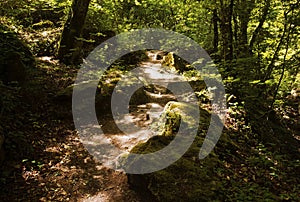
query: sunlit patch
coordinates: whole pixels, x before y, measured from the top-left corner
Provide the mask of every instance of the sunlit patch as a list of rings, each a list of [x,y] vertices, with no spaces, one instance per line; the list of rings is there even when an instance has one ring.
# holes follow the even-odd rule
[[[54,153],[60,153],[61,152],[59,147],[48,147],[43,151]]]
[[[101,191],[103,192],[99,192],[97,195],[90,197],[83,198],[83,199],[79,201],[83,202],[104,202],[111,201],[112,197],[111,198],[109,192],[105,191]]]

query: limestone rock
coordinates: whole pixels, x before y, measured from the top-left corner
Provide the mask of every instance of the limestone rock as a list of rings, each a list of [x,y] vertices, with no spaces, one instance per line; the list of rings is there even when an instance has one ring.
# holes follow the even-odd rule
[[[128,175],[129,182],[133,188],[138,187],[139,190],[143,188],[139,185],[143,185],[144,189],[152,194],[159,201],[189,201],[194,200],[205,201],[208,199],[214,199],[214,191],[221,185],[214,176],[213,172],[213,168],[218,162],[217,156],[213,154],[201,161],[197,159],[198,153],[205,136],[205,133],[210,123],[210,113],[204,109],[200,109],[200,122],[197,136],[188,151],[177,161],[172,165],[162,170],[153,173],[141,175]],[[133,148],[131,152],[136,153],[151,153],[160,150],[169,144],[175,134],[180,122],[182,121],[186,123],[186,128],[195,121],[192,116],[188,115],[194,111],[197,106],[193,106],[186,103],[170,102],[166,106],[162,117],[167,120],[165,125],[161,123],[156,126],[161,132],[159,136],[155,136],[149,139],[146,143],[142,143]]]
[[[180,72],[185,72],[183,71],[189,70],[188,62],[187,62],[178,56],[176,55],[172,52],[171,52],[164,56],[163,57],[162,62],[161,62],[163,66],[173,69],[174,69]]]

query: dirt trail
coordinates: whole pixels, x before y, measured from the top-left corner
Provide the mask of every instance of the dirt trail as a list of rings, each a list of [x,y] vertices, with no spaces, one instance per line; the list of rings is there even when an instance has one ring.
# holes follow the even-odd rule
[[[151,137],[158,134],[151,126],[156,123],[164,110],[164,106],[170,101],[175,101],[178,99],[188,101],[190,94],[185,92],[186,85],[188,84],[183,78],[183,77],[162,67],[160,63],[158,63],[155,56],[148,61],[141,63],[140,66],[131,71],[129,75],[124,75],[120,82],[115,86],[116,91],[120,91],[121,96],[117,98],[116,106],[112,104],[112,108],[118,113],[119,105],[124,105],[128,107],[127,113],[122,113],[116,117],[112,118],[111,114],[101,114],[99,121],[104,134],[95,132],[98,126],[87,126],[87,134],[89,134],[88,138],[83,138],[83,142],[87,147],[90,152],[106,166],[113,168],[118,167],[118,158],[128,152],[139,143],[147,141]],[[131,96],[125,94],[130,89],[135,87],[131,84],[133,79],[137,79],[141,86],[145,86],[135,92],[139,91],[135,99],[131,100],[129,107],[126,105],[126,101],[122,102],[122,99],[126,96]],[[88,129],[91,127],[95,129],[90,130]],[[176,92],[175,95],[171,92]],[[184,89],[182,92],[180,88]]]
[[[93,148],[97,148],[97,150],[106,151],[96,156],[107,166],[112,166],[118,162],[116,157],[128,152],[136,145],[140,142],[146,141],[157,133],[151,129],[151,125],[157,121],[164,109],[164,107],[170,100],[176,100],[176,97],[169,91],[166,88],[169,84],[183,80],[177,75],[171,74],[165,70],[155,61],[150,61],[140,64],[139,68],[134,70],[134,77],[140,79],[138,80],[144,82],[140,85],[145,85],[145,83],[150,86],[139,89],[141,93],[136,95],[136,100],[131,101],[128,109],[128,113],[125,113],[113,118],[111,114],[101,114],[99,117],[99,122],[105,136],[99,140],[99,134],[95,134],[94,143]],[[133,79],[132,76],[124,76],[121,82],[128,83]],[[119,104],[126,105],[121,100]],[[117,147],[120,151],[115,150],[114,146]],[[139,97],[142,93],[144,98]],[[150,84],[154,81],[155,85]],[[118,108],[114,109],[118,112]],[[106,155],[109,154],[107,153],[116,155]],[[96,128],[99,126],[93,126]]]
[[[175,96],[170,92],[166,90],[163,86],[167,87],[168,83],[181,80],[181,78],[175,76],[171,77],[169,73],[161,67],[160,62],[156,60],[155,56],[148,61],[141,64],[136,72],[136,76],[141,80],[150,83],[154,81],[157,85],[151,85],[152,89],[142,89],[147,96],[148,100],[139,104],[131,103],[127,114],[124,114],[115,121],[110,114],[102,114],[99,118],[99,122],[106,137],[99,142],[94,143],[98,146],[96,148],[101,151],[103,155],[97,155],[97,159],[101,159],[102,167],[104,169],[109,167],[117,161],[114,155],[106,155],[114,153],[114,149],[113,145],[122,151],[119,155],[129,152],[132,148],[140,142],[146,141],[156,133],[150,129],[151,124],[156,122],[163,111],[166,103],[171,100],[176,100]],[[126,195],[128,187],[126,175],[122,172],[117,171],[113,171],[115,178],[111,179],[111,185],[108,186],[113,187],[81,201],[128,201],[126,197],[115,198],[118,193],[122,195],[122,193]],[[134,196],[130,200],[142,200],[141,198]],[[119,186],[114,186],[119,182]],[[124,80],[129,79],[125,77]]]
[[[18,111],[18,117],[21,124],[17,130],[23,131],[32,149],[23,154],[24,158],[20,159],[11,157],[1,169],[7,177],[0,184],[0,195],[1,201],[145,201],[144,194],[135,192],[129,188],[126,174],[109,168],[105,164],[111,161],[110,157],[105,157],[107,161],[98,161],[85,149],[74,127],[71,108],[69,101],[65,102],[52,100],[57,89],[71,84],[72,80],[62,80],[61,76],[74,70],[63,68],[53,61],[39,61],[38,65],[41,70],[31,77],[40,79],[33,80],[36,89],[36,93],[27,95],[24,91],[24,98],[27,102],[23,109]],[[103,130],[108,138],[104,145],[109,145],[113,144],[124,152],[129,152],[139,141],[145,141],[153,135],[149,126],[156,121],[162,112],[166,103],[171,100],[175,100],[174,94],[161,87],[171,82],[177,81],[176,77],[168,77],[166,71],[162,69],[159,61],[151,60],[140,65],[138,76],[141,80],[156,81],[159,85],[155,85],[145,91],[148,98],[147,102],[136,104],[130,104],[129,113],[124,115],[119,121],[123,122],[125,133],[118,128],[109,114],[102,114],[99,121]],[[133,123],[139,130],[128,132]],[[18,148],[16,152],[22,149]]]
[[[118,160],[115,155],[122,155],[128,152],[136,145],[140,142],[144,142],[157,133],[151,129],[151,125],[156,123],[164,109],[164,106],[170,101],[175,101],[178,96],[183,100],[189,97],[181,92],[177,93],[176,98],[171,91],[166,88],[175,85],[175,91],[178,91],[182,85],[186,85],[186,81],[179,75],[168,71],[161,66],[155,55],[153,57],[149,56],[150,60],[145,62],[141,63],[139,67],[134,70],[134,76],[143,82],[144,87],[141,89],[147,98],[145,102],[140,100],[137,105],[134,100],[130,104],[128,113],[121,115],[114,120],[110,114],[101,114],[99,122],[106,138],[102,138],[99,142],[99,138],[95,140],[93,148],[96,148],[102,152],[101,154],[97,153],[97,159],[101,159],[102,165],[109,167],[114,167]],[[102,196],[101,193],[91,198],[92,201],[100,200]],[[129,80],[133,77],[128,77],[124,76],[123,80]],[[115,150],[114,146],[120,150],[119,153]],[[123,177],[123,173],[119,173],[121,178]],[[96,137],[99,134],[95,134]]]

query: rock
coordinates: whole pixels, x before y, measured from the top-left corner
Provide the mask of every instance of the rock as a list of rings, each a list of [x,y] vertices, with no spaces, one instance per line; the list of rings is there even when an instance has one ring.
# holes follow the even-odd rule
[[[145,91],[146,93],[147,99],[148,97],[148,102],[153,103],[158,103],[162,105],[164,105],[168,103],[170,101],[176,101],[176,97],[174,95],[170,94],[159,94],[151,93],[147,91]]]
[[[145,86],[145,88],[148,92],[158,94],[170,94],[171,92],[170,90],[162,86],[152,84],[148,84],[150,85]]]
[[[56,94],[55,99],[58,101],[66,101],[71,102],[73,93],[73,91],[75,84],[73,84],[63,89]],[[89,90],[90,89],[95,87],[95,81],[87,81],[79,84],[76,84],[76,89],[79,93],[80,94],[84,93],[84,92]]]
[[[163,51],[156,51],[156,60],[162,60],[165,55],[166,57],[167,53]]]
[[[178,56],[176,55],[172,52],[169,53],[163,57],[162,62],[161,61],[162,66],[164,66],[172,69],[173,68],[180,72],[183,72],[190,69],[187,62]]]
[[[156,60],[162,60],[163,58],[163,56],[159,54],[156,55]]]
[[[149,103],[159,103],[160,105],[164,105],[168,103],[170,101],[176,101],[176,97],[168,91],[168,89],[161,87],[161,88],[157,86],[152,85],[152,87],[150,86],[146,86],[142,87],[135,91],[130,100],[130,105],[137,105]]]
[[[129,183],[133,188],[142,192],[149,192],[159,201],[213,201],[218,199],[217,191],[222,185],[220,179],[217,178],[215,167],[220,162],[217,155],[214,151],[204,159],[200,160],[198,158],[199,152],[203,142],[210,123],[211,114],[206,110],[199,108],[200,112],[200,118],[198,131],[197,135],[188,151],[178,160],[173,164],[162,170],[147,174],[140,175],[128,174],[128,179]],[[186,103],[174,102],[169,102],[166,106],[159,122],[154,126],[158,131],[158,135],[151,138],[146,143],[141,143],[134,147],[131,151],[133,153],[145,154],[157,151],[167,146],[173,139],[176,134],[176,131],[181,121],[185,124],[186,132],[188,133],[189,126],[195,123],[193,116],[189,115],[195,111],[195,106]],[[221,137],[222,144],[225,145],[229,143],[232,148],[231,141],[225,134]],[[164,126],[162,119],[168,120]]]
[[[32,54],[29,49],[29,47],[18,38],[17,34],[11,31],[5,27],[0,25],[0,79],[6,84],[11,82],[16,81],[20,84],[23,84],[26,79],[26,74],[29,69],[35,67],[35,60]]]
[[[204,80],[191,80],[193,81],[189,81],[189,83],[192,88],[195,92],[198,91],[198,92],[205,89],[206,87],[206,82],[205,84]]]
[[[144,88],[145,87],[142,87],[140,88],[134,92],[130,99],[130,103],[128,104],[132,105],[135,105],[144,104],[150,101],[149,100],[149,99]]]
[[[163,56],[162,63],[161,61],[162,65],[163,66],[168,67],[172,67],[170,68],[174,67],[175,63],[174,58],[174,54],[171,52],[167,54],[168,55]]]

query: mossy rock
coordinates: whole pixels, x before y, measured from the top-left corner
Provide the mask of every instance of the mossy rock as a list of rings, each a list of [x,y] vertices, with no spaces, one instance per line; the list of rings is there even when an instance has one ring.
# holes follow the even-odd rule
[[[197,135],[187,152],[178,160],[173,164],[162,170],[148,174],[139,175],[135,174],[128,174],[129,184],[135,189],[142,192],[149,192],[159,201],[207,201],[218,200],[217,191],[222,185],[222,183],[216,173],[216,167],[220,161],[217,154],[215,152],[211,152],[209,156],[202,160],[198,159],[200,149],[205,138],[210,122],[211,114],[207,111],[200,108],[200,120]],[[146,143],[140,143],[131,150],[131,153],[138,153],[142,154],[155,152],[167,146],[173,139],[176,134],[176,130],[181,120],[186,123],[186,128],[189,129],[189,124],[193,124],[195,122],[189,114],[196,110],[194,106],[185,103],[173,102],[169,102],[165,108],[165,110],[159,122],[156,126],[159,135],[151,138]],[[220,141],[225,142],[231,141],[224,134]],[[165,125],[161,123],[163,119],[167,120]]]
[[[35,66],[35,61],[33,56],[29,49],[29,47],[18,38],[17,34],[11,31],[7,27],[0,26],[0,79],[5,83],[9,83],[15,81],[21,84],[26,80],[27,71],[31,68]]]
[[[142,88],[137,89],[133,94],[130,99],[129,105],[133,105],[146,104],[149,100],[149,99],[144,88],[145,87],[140,87]]]
[[[127,65],[136,65],[148,59],[148,57],[145,50],[138,50],[140,51],[135,51],[127,54],[121,57],[120,60],[122,64],[126,66]]]
[[[176,55],[172,52],[171,52],[164,56],[161,62],[162,66],[163,66],[169,69],[174,69],[182,73],[183,72],[192,69],[188,63],[188,62]]]
[[[76,86],[76,90],[81,94],[90,89],[94,88],[95,86],[95,81],[86,81],[88,82],[84,82],[74,85],[76,84],[72,84],[58,92],[57,91],[56,97],[55,95],[56,100],[61,101],[70,101],[71,103],[73,92],[74,87]],[[98,90],[99,92],[99,89]]]

